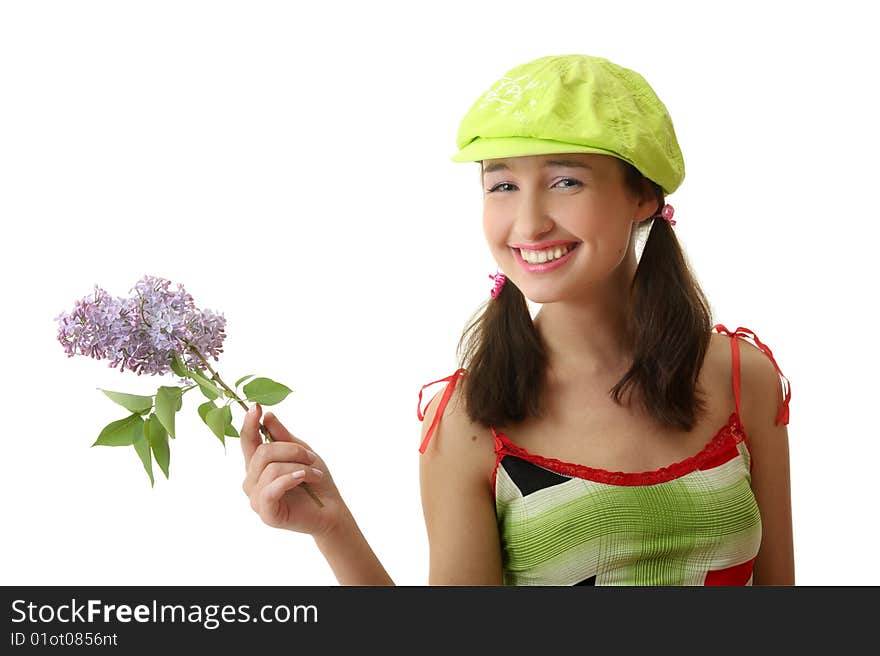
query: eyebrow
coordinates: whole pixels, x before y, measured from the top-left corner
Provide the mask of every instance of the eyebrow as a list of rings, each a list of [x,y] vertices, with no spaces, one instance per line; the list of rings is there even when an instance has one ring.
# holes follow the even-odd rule
[[[575,160],[566,160],[559,159],[555,160],[544,161],[543,168],[548,168],[554,166],[558,166],[574,168],[581,168],[593,170],[591,166],[582,162]],[[484,174],[499,170],[510,170],[506,164],[497,162],[488,165],[483,168],[483,172]]]

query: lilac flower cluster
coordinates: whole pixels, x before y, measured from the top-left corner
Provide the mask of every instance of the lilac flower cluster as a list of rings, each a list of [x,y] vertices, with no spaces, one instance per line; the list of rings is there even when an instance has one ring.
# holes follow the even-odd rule
[[[94,293],[77,301],[72,313],[62,313],[54,319],[59,322],[58,338],[70,358],[78,353],[98,359],[108,359],[112,367],[127,368],[139,374],[163,375],[169,371],[173,353],[178,353],[189,369],[202,370],[206,366],[190,347],[194,347],[207,360],[210,356],[217,360],[225,337],[226,318],[209,310],[198,310],[191,297],[179,283],[177,291],[169,291],[170,281],[146,274],[132,289],[136,294],[129,298],[114,298],[95,284]]]

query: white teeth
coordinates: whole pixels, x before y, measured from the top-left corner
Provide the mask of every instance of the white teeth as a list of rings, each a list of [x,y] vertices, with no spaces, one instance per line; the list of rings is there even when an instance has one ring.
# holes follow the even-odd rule
[[[557,259],[572,249],[574,245],[567,245],[540,251],[533,251],[520,249],[520,253],[524,260],[530,263],[535,264],[543,263]]]

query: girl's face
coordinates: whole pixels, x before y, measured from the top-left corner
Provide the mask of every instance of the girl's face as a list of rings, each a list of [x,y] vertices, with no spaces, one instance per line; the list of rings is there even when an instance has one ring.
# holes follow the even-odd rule
[[[530,300],[539,303],[578,299],[595,292],[596,284],[606,281],[625,260],[634,274],[635,258],[632,239],[634,224],[651,216],[657,210],[657,200],[648,193],[636,198],[625,185],[622,163],[612,156],[578,153],[513,157],[482,161],[483,203],[483,228],[490,249],[499,267]],[[559,241],[573,243],[575,247],[556,267],[543,271],[529,271],[517,246],[539,248],[542,243]]]

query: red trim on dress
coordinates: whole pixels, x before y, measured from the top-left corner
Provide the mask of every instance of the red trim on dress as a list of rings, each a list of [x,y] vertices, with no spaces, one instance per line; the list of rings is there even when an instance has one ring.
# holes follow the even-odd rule
[[[700,470],[708,470],[722,465],[731,460],[741,456],[740,452],[737,446],[737,440],[729,442],[722,448],[707,456],[700,466]]]
[[[746,562],[726,568],[718,570],[710,570],[706,575],[704,582],[704,586],[746,586],[752,575],[753,569],[754,557]]]
[[[696,454],[665,467],[650,471],[636,472],[611,471],[533,454],[512,442],[503,432],[497,432],[491,427],[493,434],[502,445],[500,449],[496,449],[498,462],[506,455],[512,455],[555,472],[600,483],[629,486],[658,484],[678,478],[697,470],[708,469],[719,465],[733,457],[731,448],[739,454],[735,444],[744,440],[745,435],[736,412],[730,415],[728,423],[721,427],[713,438]]]
[[[505,454],[503,442],[501,440],[494,430],[494,428],[489,426],[494,438],[496,458],[495,464],[491,478],[491,484],[493,492],[493,496],[497,496],[496,484],[498,467]]]

